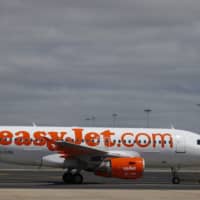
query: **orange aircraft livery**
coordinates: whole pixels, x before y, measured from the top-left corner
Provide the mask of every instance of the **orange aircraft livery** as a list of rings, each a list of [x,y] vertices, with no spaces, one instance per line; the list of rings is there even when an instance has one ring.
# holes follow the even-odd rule
[[[23,145],[28,146],[32,145],[37,146],[47,146],[48,150],[54,151],[55,149],[54,141],[64,141],[78,145],[84,144],[89,147],[99,147],[101,140],[103,146],[108,147],[119,147],[123,146],[128,148],[132,148],[135,146],[142,148],[152,147],[155,148],[159,145],[161,148],[165,148],[167,141],[170,148],[173,148],[173,136],[169,133],[142,133],[144,132],[138,133],[126,132],[120,134],[120,138],[116,138],[116,133],[108,129],[101,132],[86,132],[81,128],[73,128],[71,133],[64,131],[47,131],[49,132],[41,131],[36,131],[32,133],[25,130],[21,130],[16,132],[12,132],[8,130],[0,130],[0,145],[9,145],[14,144],[18,146],[22,146]],[[141,137],[144,141],[146,142],[141,142]],[[158,139],[159,143],[156,142]]]
[[[123,179],[138,179],[142,177],[145,168],[162,168],[171,169],[172,175],[172,183],[176,184],[180,183],[180,178],[177,172],[182,168],[200,166],[200,135],[196,133],[184,130],[153,128],[135,128],[91,127],[47,127],[33,125],[35,126],[0,126],[0,161],[3,162],[41,167],[50,167],[64,169],[63,180],[65,184],[79,184],[83,183],[83,178],[81,171],[93,172],[97,176],[118,178]]]

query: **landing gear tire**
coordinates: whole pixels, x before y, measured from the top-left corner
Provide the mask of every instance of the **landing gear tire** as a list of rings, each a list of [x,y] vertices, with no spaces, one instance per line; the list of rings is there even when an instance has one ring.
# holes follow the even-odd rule
[[[173,177],[172,179],[172,183],[175,184],[180,184],[180,178],[178,177]]]
[[[180,166],[179,168],[177,167],[173,167],[171,168],[172,178],[172,183],[175,184],[180,184],[180,179],[178,174],[178,170],[180,170]]]
[[[67,184],[72,184],[73,176],[71,173],[65,173],[62,178],[63,178],[64,183]]]
[[[83,176],[80,174],[74,174],[73,177],[73,184],[82,184],[83,182]]]
[[[83,182],[83,176],[82,175],[78,173],[74,174],[70,173],[65,173],[63,176],[63,180],[65,184],[82,184]]]

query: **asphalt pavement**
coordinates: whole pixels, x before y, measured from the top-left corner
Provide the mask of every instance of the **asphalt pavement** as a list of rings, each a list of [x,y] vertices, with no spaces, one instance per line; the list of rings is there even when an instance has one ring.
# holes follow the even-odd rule
[[[143,178],[136,180],[127,180],[110,178],[106,178],[98,177],[91,173],[83,172],[82,174],[84,177],[84,183],[80,185],[67,185],[63,183],[62,178],[63,170],[40,170],[34,169],[22,170],[16,169],[9,170],[3,169],[5,170],[0,170],[0,188],[29,188],[60,189],[119,189],[147,189],[172,190],[176,189],[181,190],[199,190],[200,188],[199,180],[200,180],[200,172],[185,172],[179,173],[181,180],[181,184],[175,185],[171,183],[171,176],[170,172],[166,171],[149,171],[145,172]]]

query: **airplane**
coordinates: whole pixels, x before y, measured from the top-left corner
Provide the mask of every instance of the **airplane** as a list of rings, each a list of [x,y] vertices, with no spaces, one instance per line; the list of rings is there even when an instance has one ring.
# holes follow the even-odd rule
[[[0,126],[0,161],[10,163],[46,167],[60,168],[65,169],[62,179],[67,184],[83,184],[82,170],[92,172],[97,176],[118,178],[123,179],[138,179],[142,177],[145,168],[166,168],[171,169],[172,179],[172,184],[179,184],[181,180],[178,173],[180,169],[191,167],[200,166],[200,135],[189,131],[173,129],[133,128],[79,127],[41,127],[34,125],[33,127],[17,126]]]

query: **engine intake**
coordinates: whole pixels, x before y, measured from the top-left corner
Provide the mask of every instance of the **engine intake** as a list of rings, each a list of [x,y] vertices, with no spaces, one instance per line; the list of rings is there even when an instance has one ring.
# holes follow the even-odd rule
[[[144,159],[139,157],[135,157],[133,158],[108,158],[103,161],[96,170],[95,173],[96,175],[106,177],[111,177],[125,179],[136,179],[142,177],[145,165],[144,163]]]

